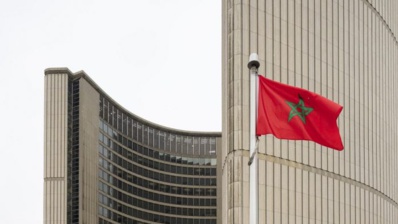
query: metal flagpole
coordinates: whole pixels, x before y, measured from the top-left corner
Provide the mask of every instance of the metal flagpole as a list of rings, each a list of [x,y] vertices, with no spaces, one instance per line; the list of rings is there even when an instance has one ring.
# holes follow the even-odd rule
[[[248,165],[250,166],[250,183],[249,181],[250,189],[250,206],[249,210],[250,224],[258,224],[258,213],[259,209],[258,202],[258,159],[256,155],[257,153],[257,149],[256,145],[257,141],[255,130],[256,132],[257,110],[257,82],[258,76],[257,72],[260,65],[257,53],[252,53],[249,58],[248,68],[250,69],[250,129],[249,133],[250,137],[250,157]]]

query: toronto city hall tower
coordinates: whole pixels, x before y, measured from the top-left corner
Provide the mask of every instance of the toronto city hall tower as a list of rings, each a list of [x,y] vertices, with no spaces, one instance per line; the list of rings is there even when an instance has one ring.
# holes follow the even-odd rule
[[[260,137],[258,152],[258,223],[292,223],[296,224],[319,223],[383,223],[395,224],[398,218],[398,122],[396,118],[398,87],[398,1],[392,0],[222,0],[222,131],[218,133],[177,130],[147,121],[117,103],[84,72],[73,73],[66,68],[50,68],[45,70],[44,223],[102,223],[237,224],[248,224],[250,219],[249,174],[249,71],[247,67],[249,56],[253,52],[259,55],[259,73],[272,80],[309,90],[336,102],[344,107],[337,121],[345,149],[338,151],[307,141],[280,140],[270,135]]]

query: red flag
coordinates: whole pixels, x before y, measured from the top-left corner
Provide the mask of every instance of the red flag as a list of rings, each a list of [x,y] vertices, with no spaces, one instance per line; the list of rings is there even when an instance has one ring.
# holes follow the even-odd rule
[[[259,75],[258,111],[257,126],[256,135],[272,134],[279,139],[300,140],[309,140],[337,150],[343,150],[343,146],[336,120],[344,107],[328,99],[310,91],[280,83],[267,79]]]

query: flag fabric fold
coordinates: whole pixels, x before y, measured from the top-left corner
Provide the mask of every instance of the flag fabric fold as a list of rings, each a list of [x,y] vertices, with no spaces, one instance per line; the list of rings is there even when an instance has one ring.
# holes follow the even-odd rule
[[[344,149],[337,124],[337,119],[343,108],[342,106],[322,96],[304,89],[291,86],[270,80],[260,75],[259,77],[258,106],[256,132],[257,136],[271,134],[280,139],[297,140],[306,140],[313,141],[324,146],[338,150]]]

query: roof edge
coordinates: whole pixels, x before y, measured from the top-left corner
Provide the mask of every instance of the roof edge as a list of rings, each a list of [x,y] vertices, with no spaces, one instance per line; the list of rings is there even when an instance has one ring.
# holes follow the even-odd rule
[[[61,74],[59,73],[65,74],[65,73],[71,76],[75,75],[66,67],[52,67],[54,68],[49,68],[45,69],[44,73],[46,74],[44,75],[53,74]]]
[[[161,125],[148,120],[141,117],[133,113],[129,110],[124,107],[111,97],[86,73],[82,70],[74,73],[70,71],[67,67],[54,67],[45,69],[45,75],[54,74],[68,74],[68,76],[74,79],[77,78],[82,78],[86,80],[93,88],[101,94],[108,98],[111,102],[120,108],[120,109],[139,120],[139,121],[151,126],[161,129],[165,131],[177,133],[179,134],[190,135],[194,136],[195,135],[210,136],[217,137],[221,137],[221,132],[207,131],[198,131],[186,130],[178,129]]]

